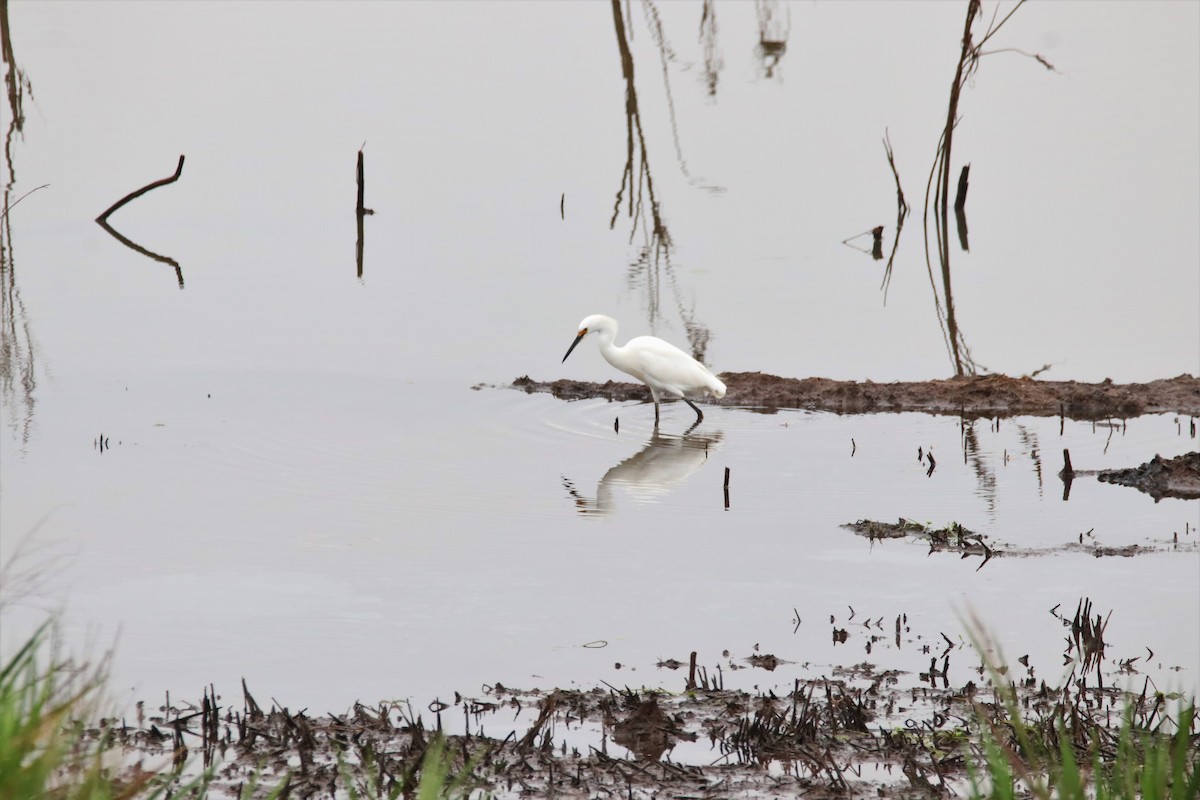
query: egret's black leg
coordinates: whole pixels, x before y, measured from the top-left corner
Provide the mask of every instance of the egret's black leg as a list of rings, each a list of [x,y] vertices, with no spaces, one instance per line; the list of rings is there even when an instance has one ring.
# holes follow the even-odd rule
[[[682,436],[686,438],[701,424],[701,420],[696,420],[685,430]]]
[[[688,399],[684,396],[683,400],[696,412],[697,416],[697,423],[702,422],[703,420],[703,414],[699,407],[698,407]]]

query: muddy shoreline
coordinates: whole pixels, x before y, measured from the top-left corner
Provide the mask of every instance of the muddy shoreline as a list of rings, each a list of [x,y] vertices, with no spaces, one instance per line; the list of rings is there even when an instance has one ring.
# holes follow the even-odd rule
[[[822,378],[786,378],[759,372],[721,373],[728,390],[723,399],[705,398],[707,404],[742,408],[768,414],[784,408],[849,414],[917,412],[975,419],[1014,416],[1055,416],[1075,420],[1130,419],[1144,414],[1171,413],[1188,416],[1189,435],[1196,437],[1196,417],[1200,415],[1200,378],[1185,375],[1143,383],[1119,384],[1111,382],[1044,381],[1000,375],[970,376],[933,381],[881,383],[831,380]],[[1165,498],[1200,499],[1200,452],[1166,460],[1157,455],[1141,466],[1118,470],[1059,473],[1065,482],[1085,473],[1102,481],[1138,488],[1158,500]],[[564,400],[602,398],[613,401],[652,401],[648,388],[639,383],[609,381],[598,383],[564,380],[542,382],[523,375],[512,382],[511,387],[529,393],[547,393]]]
[[[723,688],[719,672],[693,671],[678,691],[608,686],[587,689],[517,690],[494,684],[475,697],[460,696],[416,710],[407,702],[357,703],[347,713],[314,715],[272,705],[262,708],[245,685],[227,699],[206,690],[202,702],[165,705],[135,723],[109,718],[84,734],[123,755],[135,780],[147,764],[171,761],[179,772],[170,780],[179,786],[202,768],[212,770],[208,785],[215,796],[237,798],[339,796],[338,788],[354,784],[364,797],[415,796],[429,749],[440,748],[459,796],[591,798],[722,798],[736,796],[903,800],[953,796],[968,785],[968,765],[980,761],[989,730],[1007,747],[1016,749],[1009,709],[1022,708],[1027,734],[1056,747],[1062,734],[1082,761],[1113,760],[1123,710],[1145,737],[1175,733],[1160,713],[1164,696],[1144,689],[1140,694],[1114,689],[1112,675],[1101,676],[1104,626],[1092,623],[1090,601],[1081,600],[1075,616],[1056,615],[1072,626],[1065,657],[1077,663],[1061,686],[1048,685],[1024,657],[1012,671],[994,672],[980,664],[960,686],[947,679],[951,659],[973,659],[970,647],[950,640],[932,651],[929,671],[918,676],[861,663],[820,678],[796,678],[788,688],[750,692]],[[896,618],[896,640],[909,630],[903,617]],[[1121,667],[1136,675],[1135,657]]]
[[[1093,383],[1015,378],[999,374],[914,382],[877,383],[870,381],[840,381],[822,378],[786,378],[759,372],[728,372],[720,375],[729,390],[722,400],[706,399],[709,404],[772,411],[783,407],[844,413],[884,413],[917,412],[959,415],[974,418],[1018,415],[1057,416],[1080,420],[1127,418],[1154,413],[1173,413],[1200,417],[1200,378],[1188,375],[1142,383],[1119,384],[1108,381]],[[642,384],[612,381],[594,383],[561,379],[547,383],[523,376],[513,381],[511,386],[529,393],[545,392],[566,400],[606,397],[610,401],[651,400],[649,392]]]

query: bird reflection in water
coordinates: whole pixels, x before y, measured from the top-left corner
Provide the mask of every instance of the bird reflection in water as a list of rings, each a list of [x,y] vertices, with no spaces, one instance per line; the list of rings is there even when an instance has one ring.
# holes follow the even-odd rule
[[[686,480],[706,463],[711,453],[723,438],[721,433],[694,434],[690,431],[682,435],[661,434],[656,427],[647,444],[638,452],[609,469],[598,482],[594,499],[579,492],[571,481],[564,476],[563,484],[580,514],[605,514],[615,509],[615,491],[619,486],[638,503],[654,503]]]

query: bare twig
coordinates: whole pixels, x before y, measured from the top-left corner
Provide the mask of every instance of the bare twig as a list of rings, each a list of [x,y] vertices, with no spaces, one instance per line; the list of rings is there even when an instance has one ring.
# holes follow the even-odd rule
[[[995,50],[985,51],[980,51],[978,54],[980,58],[987,56],[1004,53],[1016,53],[1025,57],[1036,61],[1049,71],[1057,72],[1058,71],[1053,64],[1040,54],[1027,52],[1018,48],[1009,47]]]
[[[909,211],[909,207],[905,199],[895,162],[894,153],[890,140],[890,132],[885,128],[884,146],[888,162],[895,179],[897,191],[897,220],[896,231],[892,249],[885,271],[881,288],[884,292],[884,302],[886,306],[887,293],[890,283],[894,261],[905,219]]]
[[[10,209],[14,207],[31,194],[43,188],[47,188],[50,184],[45,184],[29,190],[16,200],[10,204],[8,204],[0,215],[0,219],[3,219],[8,214]]]
[[[890,131],[885,128],[885,135],[884,139],[885,153],[890,167],[893,173],[897,190],[897,196],[898,216],[902,219],[907,215],[909,208],[904,195],[898,173],[895,163],[894,150],[890,141]]]
[[[169,177],[149,184],[127,195],[116,202],[100,215],[95,220],[103,225],[109,216],[124,205],[151,190],[174,182],[179,179],[184,164],[185,156],[180,155],[175,173]]]

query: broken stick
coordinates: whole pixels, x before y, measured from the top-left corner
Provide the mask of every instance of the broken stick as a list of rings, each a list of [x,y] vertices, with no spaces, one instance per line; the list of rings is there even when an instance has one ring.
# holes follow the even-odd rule
[[[180,155],[175,173],[169,177],[149,184],[127,195],[112,205],[95,220],[103,225],[109,216],[124,205],[151,190],[174,182],[179,179],[186,156]]]

